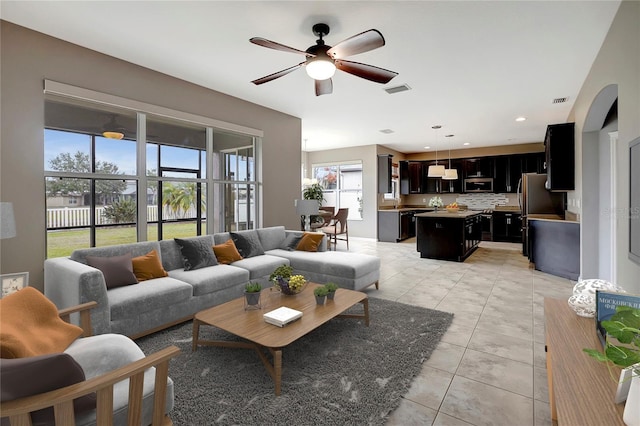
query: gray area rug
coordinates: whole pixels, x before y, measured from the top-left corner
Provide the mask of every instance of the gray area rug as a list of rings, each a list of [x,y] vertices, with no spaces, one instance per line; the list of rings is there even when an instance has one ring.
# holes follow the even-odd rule
[[[213,347],[199,347],[195,353],[191,351],[192,321],[137,340],[143,351],[148,354],[170,345],[177,345],[183,352],[171,362],[169,373],[175,384],[175,406],[170,415],[175,425],[376,425],[384,424],[386,418],[400,403],[412,380],[421,370],[423,362],[429,357],[453,319],[453,314],[422,308],[381,299],[369,298],[370,326],[366,327],[361,320],[336,318],[283,350],[282,395],[274,396],[274,383],[254,350]],[[199,330],[203,338],[239,340],[224,331],[205,326]],[[351,309],[362,312],[361,304]]]

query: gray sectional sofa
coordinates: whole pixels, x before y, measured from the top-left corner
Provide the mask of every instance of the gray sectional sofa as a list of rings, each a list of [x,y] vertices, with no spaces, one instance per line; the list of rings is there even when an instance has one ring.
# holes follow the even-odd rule
[[[190,319],[196,312],[228,301],[241,296],[245,285],[248,281],[260,282],[265,287],[270,286],[268,278],[275,268],[284,264],[293,266],[294,273],[304,275],[308,280],[321,283],[334,282],[343,288],[360,290],[373,284],[378,286],[380,262],[378,257],[362,254],[326,251],[326,236],[316,252],[298,251],[287,248],[293,238],[303,232],[286,230],[282,227],[272,227],[254,230],[240,231],[236,234],[258,239],[265,254],[245,258],[227,265],[220,264],[199,269],[185,271],[180,247],[173,239],[76,250],[69,257],[46,259],[44,293],[60,309],[95,300],[99,305],[92,310],[92,323],[95,334],[116,333],[136,338]],[[170,276],[143,281],[137,284],[107,289],[104,277],[101,271],[87,264],[86,256],[109,257],[131,253],[133,257],[145,255],[152,250],[158,251],[163,267]],[[186,239],[204,241],[212,246],[226,242],[231,236],[228,232]]]

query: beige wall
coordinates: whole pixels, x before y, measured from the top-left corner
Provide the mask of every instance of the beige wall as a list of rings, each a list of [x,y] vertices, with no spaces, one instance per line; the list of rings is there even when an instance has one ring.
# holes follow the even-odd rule
[[[372,238],[377,238],[377,149],[376,145],[369,145],[355,147],[331,150],[309,152],[306,156],[308,173],[311,173],[312,164],[323,164],[337,162],[362,161],[363,173],[363,185],[362,189],[363,199],[363,220],[350,220],[348,224],[349,230],[349,236]]]
[[[617,283],[632,293],[640,293],[640,266],[628,260],[629,230],[628,214],[629,210],[629,142],[640,136],[640,50],[638,46],[640,39],[640,1],[623,1],[585,82],[577,98],[568,120],[576,122],[576,191],[569,194],[570,200],[581,200],[583,192],[591,189],[582,187],[583,174],[589,172],[582,167],[582,155],[583,133],[587,116],[594,100],[600,91],[609,85],[618,84],[618,122],[619,140],[617,154],[617,169],[614,176],[618,203],[616,207],[617,214],[611,219],[617,221],[617,263],[615,267],[617,275]],[[579,214],[580,206],[573,205],[568,208]]]
[[[2,241],[0,247],[0,269],[1,273],[30,272],[30,285],[43,289],[43,262],[45,258],[45,194],[43,172],[44,155],[43,146],[44,111],[43,80],[47,79],[122,97],[207,117],[264,131],[262,180],[263,184],[263,226],[284,225],[288,228],[297,229],[299,224],[292,208],[293,200],[299,197],[301,119],[235,98],[50,37],[1,20],[1,67],[0,200],[14,203],[17,226],[17,237]]]

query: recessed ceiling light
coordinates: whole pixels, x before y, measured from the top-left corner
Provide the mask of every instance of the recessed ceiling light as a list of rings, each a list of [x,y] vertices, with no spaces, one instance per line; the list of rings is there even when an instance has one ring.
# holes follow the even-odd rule
[[[471,144],[468,142],[463,143],[464,146],[467,146]]]
[[[387,134],[395,133],[394,132],[394,131],[390,129],[383,129],[379,131],[382,133]]]
[[[525,121],[526,119],[526,117],[520,116],[521,117],[517,117],[515,120],[515,121],[520,122]]]
[[[448,138],[450,137],[453,137],[455,135],[451,134],[449,134],[447,135],[444,136]]]
[[[424,146],[424,149],[430,149],[430,146]]]

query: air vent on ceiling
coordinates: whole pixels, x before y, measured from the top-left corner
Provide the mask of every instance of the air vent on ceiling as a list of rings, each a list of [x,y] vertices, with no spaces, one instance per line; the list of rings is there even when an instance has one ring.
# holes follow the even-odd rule
[[[553,99],[552,103],[555,104],[567,102],[568,98],[569,97],[560,97],[562,98],[557,98]]]
[[[411,90],[411,88],[406,84],[405,84],[397,86],[383,89],[389,94],[393,94],[405,91]]]
[[[387,134],[395,133],[394,132],[394,131],[390,129],[383,129],[379,131],[382,133]]]

